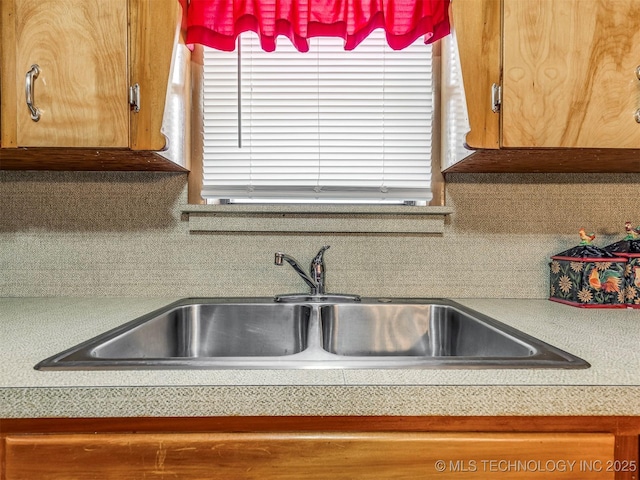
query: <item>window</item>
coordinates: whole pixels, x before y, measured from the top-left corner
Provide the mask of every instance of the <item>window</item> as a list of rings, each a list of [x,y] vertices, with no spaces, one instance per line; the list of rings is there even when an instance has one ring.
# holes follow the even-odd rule
[[[434,77],[431,45],[425,45],[422,39],[404,50],[394,51],[387,46],[383,31],[377,29],[353,51],[344,51],[341,38],[315,38],[308,53],[298,53],[284,38],[273,53],[263,52],[254,33],[243,34],[236,52],[226,52],[205,48],[203,91],[204,137],[203,196],[213,202],[240,202],[399,203],[414,202],[423,204],[431,199],[431,166],[434,124]]]

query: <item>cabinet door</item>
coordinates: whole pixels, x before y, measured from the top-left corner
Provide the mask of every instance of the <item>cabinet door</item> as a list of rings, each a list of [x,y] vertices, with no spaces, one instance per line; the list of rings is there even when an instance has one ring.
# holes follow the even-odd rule
[[[640,82],[635,72],[640,63],[640,0],[504,0],[502,123],[502,145],[506,147],[553,147],[640,148],[640,124],[633,118],[640,107]]]
[[[491,93],[493,84],[501,84],[501,0],[456,0],[451,3],[452,35],[457,40],[466,101],[470,130],[463,142],[471,149],[498,149],[500,144],[500,129],[499,114],[493,111]]]
[[[18,146],[81,147],[128,147],[128,128],[129,116],[127,60],[127,0],[2,0],[13,1],[15,28],[6,30],[15,32],[16,122]],[[39,66],[39,75],[33,82],[33,101],[42,114],[39,121],[33,121],[25,101],[25,75],[35,63]]]
[[[77,480],[90,478],[96,480],[125,480],[175,478],[182,480],[297,479],[302,478],[311,480],[424,479],[440,480],[454,478],[469,480],[501,478],[534,480],[571,479],[613,479],[614,438],[611,434],[428,433],[299,433],[129,434],[13,435],[6,438],[4,480]]]

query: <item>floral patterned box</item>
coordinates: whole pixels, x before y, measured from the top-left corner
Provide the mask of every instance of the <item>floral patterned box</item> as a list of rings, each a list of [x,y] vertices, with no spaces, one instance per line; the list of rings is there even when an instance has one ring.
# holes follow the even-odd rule
[[[624,292],[626,306],[633,308],[640,308],[640,232],[640,226],[635,229],[631,228],[630,222],[626,223],[627,236],[622,240],[606,247],[605,250],[610,253],[627,259],[627,263],[624,270],[625,288]]]
[[[627,258],[591,245],[594,235],[587,236],[581,229],[582,244],[551,257],[550,288],[550,300],[579,307],[592,308],[626,308],[625,270],[628,264]]]

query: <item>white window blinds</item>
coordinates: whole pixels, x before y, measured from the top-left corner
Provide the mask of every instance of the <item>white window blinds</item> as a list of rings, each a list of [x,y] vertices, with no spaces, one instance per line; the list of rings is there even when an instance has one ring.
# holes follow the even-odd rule
[[[341,38],[314,38],[309,53],[298,53],[285,38],[279,42],[276,52],[262,52],[254,33],[242,34],[239,51],[229,53],[206,48],[204,54],[204,171],[203,196],[218,199],[269,201],[370,202],[430,201],[431,133],[433,110],[431,46],[425,45],[421,39],[407,49],[395,52],[388,47],[382,31],[377,30],[353,51],[344,51]]]

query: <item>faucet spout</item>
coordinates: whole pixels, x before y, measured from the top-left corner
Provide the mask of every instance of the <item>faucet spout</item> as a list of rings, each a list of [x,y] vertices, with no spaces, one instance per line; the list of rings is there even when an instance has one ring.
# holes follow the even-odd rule
[[[275,255],[274,263],[279,266],[283,265],[283,261],[286,261],[307,284],[310,288],[312,296],[318,294],[318,286],[314,280],[305,272],[296,260],[292,257],[282,252],[277,252]]]

